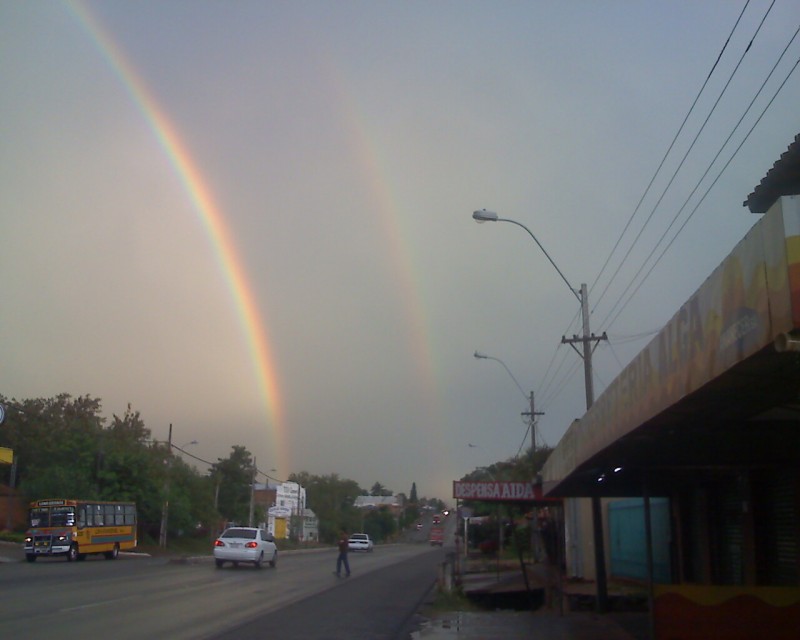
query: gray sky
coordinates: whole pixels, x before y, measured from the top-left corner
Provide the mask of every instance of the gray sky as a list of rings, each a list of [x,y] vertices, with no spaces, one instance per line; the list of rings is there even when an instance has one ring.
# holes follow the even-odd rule
[[[800,25],[800,4],[778,0],[670,188],[666,187],[771,4],[752,0],[680,137],[639,210],[635,209],[745,5],[745,1],[401,2],[131,1],[59,2],[0,0],[0,364],[0,393],[18,400],[67,393],[102,398],[105,415],[122,414],[129,403],[160,440],[173,423],[175,444],[199,440],[189,451],[212,462],[240,443],[254,453],[259,468],[281,478],[292,472],[337,473],[368,488],[377,481],[394,491],[451,499],[451,481],[476,468],[517,454],[525,441],[527,401],[499,362],[473,359],[475,349],[501,360],[524,389],[536,393],[541,440],[553,446],[585,407],[581,359],[560,338],[577,332],[578,302],[524,229],[505,223],[477,225],[471,211],[485,207],[531,228],[572,286],[591,285],[592,330],[611,338],[594,352],[597,396],[691,294],[757,220],[741,204],[799,131],[800,73],[793,74],[700,206],[696,206],[798,60],[800,42],[795,41],[696,192],[691,194]],[[689,220],[647,280],[619,313],[621,296],[676,215],[668,240]],[[600,271],[634,211],[633,222],[605,271]],[[650,215],[639,241],[615,276],[621,259]]]

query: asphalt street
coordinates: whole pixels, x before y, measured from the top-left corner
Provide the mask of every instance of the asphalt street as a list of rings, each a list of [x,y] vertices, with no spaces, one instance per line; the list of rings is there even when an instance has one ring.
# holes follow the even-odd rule
[[[421,621],[416,613],[421,604],[434,587],[438,563],[443,559],[442,550],[437,549],[360,576],[355,570],[351,578],[338,578],[331,573],[331,589],[250,621],[241,626],[221,634],[213,636],[213,640],[258,640],[277,636],[299,640],[406,640]]]

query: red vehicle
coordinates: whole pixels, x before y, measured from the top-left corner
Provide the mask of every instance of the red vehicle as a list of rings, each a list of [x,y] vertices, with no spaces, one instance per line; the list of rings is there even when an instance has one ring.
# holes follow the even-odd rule
[[[431,546],[443,546],[444,538],[444,532],[443,528],[439,527],[432,527],[430,531],[430,535],[429,539]]]

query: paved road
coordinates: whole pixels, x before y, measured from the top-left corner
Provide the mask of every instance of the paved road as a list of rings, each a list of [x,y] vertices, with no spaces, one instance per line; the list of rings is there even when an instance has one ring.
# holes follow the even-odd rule
[[[214,640],[261,640],[268,637],[279,636],[285,638],[309,640],[408,640],[413,627],[419,622],[415,615],[423,600],[435,583],[435,564],[443,558],[441,551],[428,551],[424,554],[413,556],[399,563],[365,574],[358,574],[358,566],[351,558],[354,574],[349,578],[337,578],[331,575],[335,587],[292,605],[259,617],[244,625],[214,636]]]
[[[165,559],[124,556],[114,562],[91,557],[84,562],[69,563],[61,559],[41,559],[33,564],[22,562],[0,564],[0,638],[84,640],[88,637],[140,638],[201,639],[217,640],[280,635],[287,638],[408,638],[400,634],[435,579],[437,565],[443,558],[443,551],[422,544],[380,546],[371,554],[351,554],[352,578],[338,580],[333,574],[336,551],[285,553],[279,557],[277,568],[254,569],[248,566],[215,568],[210,560],[187,564],[170,563]]]

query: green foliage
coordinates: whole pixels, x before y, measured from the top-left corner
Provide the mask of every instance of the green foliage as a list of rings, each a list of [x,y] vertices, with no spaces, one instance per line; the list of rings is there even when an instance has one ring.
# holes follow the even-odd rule
[[[234,445],[228,458],[219,460],[212,466],[211,474],[219,488],[215,489],[217,496],[217,507],[219,514],[228,522],[245,523],[249,520],[250,486],[253,481],[255,468],[251,453],[244,446]]]
[[[411,526],[416,523],[416,521],[420,519],[420,511],[416,504],[410,503],[404,510],[401,520],[400,527],[405,528]]]
[[[379,496],[393,496],[392,492],[384,487],[381,483],[377,482],[372,486],[370,491],[370,495],[378,497]]]
[[[341,531],[361,531],[361,515],[353,505],[355,497],[365,494],[355,481],[342,479],[336,473],[324,476],[317,476],[304,472],[289,475],[289,481],[297,482],[306,488],[307,500],[307,506],[315,512],[318,518],[320,540],[329,543],[334,543]]]
[[[245,523],[249,519],[250,487],[254,473],[254,458],[244,446],[234,445],[229,456],[214,463],[208,475],[202,475],[171,450],[166,442],[154,442],[139,413],[128,407],[122,416],[114,415],[109,421],[101,415],[101,401],[96,398],[61,394],[55,397],[18,401],[0,396],[0,402],[7,407],[6,419],[0,430],[0,446],[13,449],[17,466],[16,485],[26,500],[61,497],[67,498],[134,501],[137,505],[142,539],[158,540],[163,504],[169,500],[168,538],[214,529],[223,520]],[[320,541],[333,544],[341,531],[366,531],[376,540],[385,540],[395,535],[398,524],[390,511],[383,509],[366,513],[354,507],[355,497],[368,494],[356,482],[336,475],[316,476],[304,471],[289,476],[306,489],[307,505],[319,518]],[[416,504],[416,483],[411,488],[412,499],[401,525],[419,518],[419,507],[431,503],[444,506],[441,501],[422,499]],[[376,481],[370,492],[376,496],[389,496],[393,493]]]
[[[411,504],[415,504],[418,502],[417,489],[415,481],[414,483],[413,481],[411,490],[409,496],[409,501]]]
[[[525,456],[509,459],[484,467],[476,469],[461,479],[467,481],[486,481],[497,480],[520,481],[531,481],[541,470],[553,449],[548,447],[541,447],[534,452],[532,466],[530,449]],[[464,501],[464,505],[473,509],[476,515],[487,515],[493,512],[493,502],[469,501]],[[506,508],[513,514],[516,510],[521,515],[521,509],[525,508],[524,505],[517,507],[510,505]]]
[[[381,542],[391,539],[397,530],[396,520],[388,508],[379,508],[367,512],[364,517],[363,528],[363,532],[369,534],[370,538],[377,542]]]

